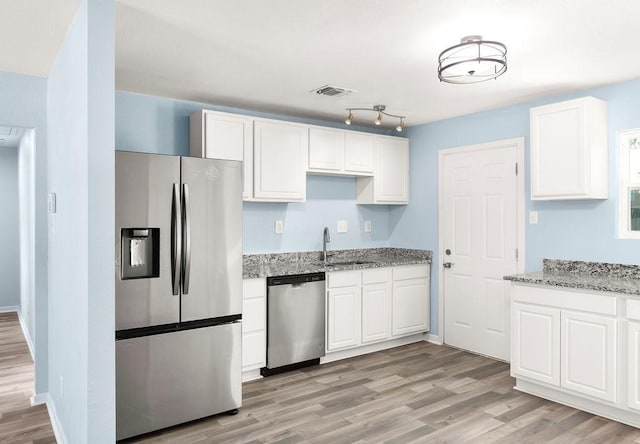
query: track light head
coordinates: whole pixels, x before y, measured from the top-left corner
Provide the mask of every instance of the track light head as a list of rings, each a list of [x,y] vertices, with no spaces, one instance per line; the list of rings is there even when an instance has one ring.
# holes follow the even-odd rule
[[[396,128],[397,133],[398,132],[402,132],[404,127],[404,120],[405,119],[401,118],[400,122]]]
[[[382,116],[381,112],[378,112],[378,115],[375,121],[374,120],[375,125],[381,125],[382,120]]]
[[[347,110],[349,111],[349,115],[348,116],[345,120],[344,123],[348,125],[351,125],[352,121],[354,117],[353,112],[352,114],[351,110]]]

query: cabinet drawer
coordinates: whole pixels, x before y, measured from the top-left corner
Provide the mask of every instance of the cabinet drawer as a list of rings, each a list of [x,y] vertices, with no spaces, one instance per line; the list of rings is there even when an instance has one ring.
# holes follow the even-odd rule
[[[390,268],[377,268],[379,269],[362,270],[362,284],[366,284],[383,283],[390,281]]]
[[[579,311],[589,312],[612,316],[616,316],[616,297],[580,291],[564,290],[554,288],[538,286],[530,286],[514,284],[512,288],[512,293],[513,301],[554,307]]]
[[[627,299],[626,302],[626,318],[636,320],[640,321],[640,300]]]
[[[247,279],[243,280],[243,299],[247,299],[266,296],[266,283],[265,279],[261,278],[255,279]]]
[[[361,281],[361,271],[347,271],[345,272],[333,272],[327,274],[327,284],[328,288],[333,288],[346,287],[351,286],[360,285]]]
[[[417,278],[428,277],[429,271],[429,265],[413,265],[409,266],[393,267],[393,281],[412,279]]]

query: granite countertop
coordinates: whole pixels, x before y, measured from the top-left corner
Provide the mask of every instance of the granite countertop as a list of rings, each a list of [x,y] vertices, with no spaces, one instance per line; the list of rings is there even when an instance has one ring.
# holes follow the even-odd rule
[[[257,278],[321,272],[344,271],[417,264],[431,264],[432,252],[428,250],[422,250],[391,248],[375,248],[371,249],[336,250],[328,251],[326,264],[322,260],[322,251],[290,253],[266,254],[247,255],[243,256],[243,278]]]
[[[640,266],[619,264],[543,259],[543,271],[505,276],[504,279],[522,283],[601,291],[635,295],[640,295]]]

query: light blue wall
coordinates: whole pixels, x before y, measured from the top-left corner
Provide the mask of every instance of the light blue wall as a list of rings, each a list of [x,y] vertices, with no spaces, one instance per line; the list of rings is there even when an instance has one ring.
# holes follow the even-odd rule
[[[48,282],[47,257],[48,253],[46,200],[47,188],[47,165],[46,96],[47,80],[43,78],[0,72],[0,125],[33,128],[35,132],[35,157],[34,161],[35,173],[35,308],[35,332],[31,333],[35,343],[35,393],[47,393],[48,381],[48,305],[47,292]]]
[[[476,144],[510,138],[525,137],[525,176],[526,214],[532,210],[538,211],[539,224],[525,226],[525,266],[527,271],[541,270],[543,258],[551,258],[640,264],[640,241],[617,239],[617,160],[616,139],[619,132],[626,129],[640,127],[640,79],[548,98],[518,105],[465,116],[409,128],[406,132],[410,139],[411,189],[410,203],[407,207],[392,209],[390,217],[390,244],[394,246],[431,249],[438,258],[438,149]],[[589,95],[608,101],[609,161],[609,199],[601,201],[576,201],[532,202],[529,197],[529,111],[531,107]],[[431,324],[433,332],[438,333],[438,268],[434,266],[432,276],[431,297],[432,307]],[[483,85],[470,85],[477,88]]]
[[[355,205],[355,178],[348,178],[307,175],[307,201],[303,203],[263,203],[245,202],[243,206],[243,250],[245,254],[256,253],[322,250],[322,230],[327,225],[332,233],[331,249],[368,248],[387,246],[389,237],[389,206]],[[207,109],[327,126],[347,128],[343,123],[327,122],[227,108],[206,104],[124,92],[116,92],[116,149],[124,150],[179,155],[189,155],[189,116],[191,112]],[[336,233],[337,220],[348,220],[348,233]],[[274,234],[274,222],[279,219],[284,221],[285,227],[284,233],[279,235]],[[363,222],[370,219],[373,228],[371,233],[364,233]],[[375,132],[389,135],[388,130]]]
[[[115,441],[115,391],[114,290],[113,269],[114,247],[114,135],[114,0],[83,0],[50,72],[47,93],[49,139],[49,187],[57,196],[57,212],[49,218],[51,230],[49,256],[50,275],[49,288],[50,313],[49,340],[50,347],[49,392],[66,438],[72,443],[109,443]]]
[[[14,147],[0,147],[0,209],[0,249],[0,307],[20,306],[20,253],[18,169],[18,149]]]

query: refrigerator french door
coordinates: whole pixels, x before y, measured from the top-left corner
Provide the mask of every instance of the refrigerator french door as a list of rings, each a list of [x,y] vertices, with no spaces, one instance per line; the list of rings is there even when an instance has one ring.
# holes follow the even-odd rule
[[[136,153],[116,151],[116,417],[117,439],[123,439],[211,415],[236,409],[241,405],[242,228],[242,166],[241,162]]]

